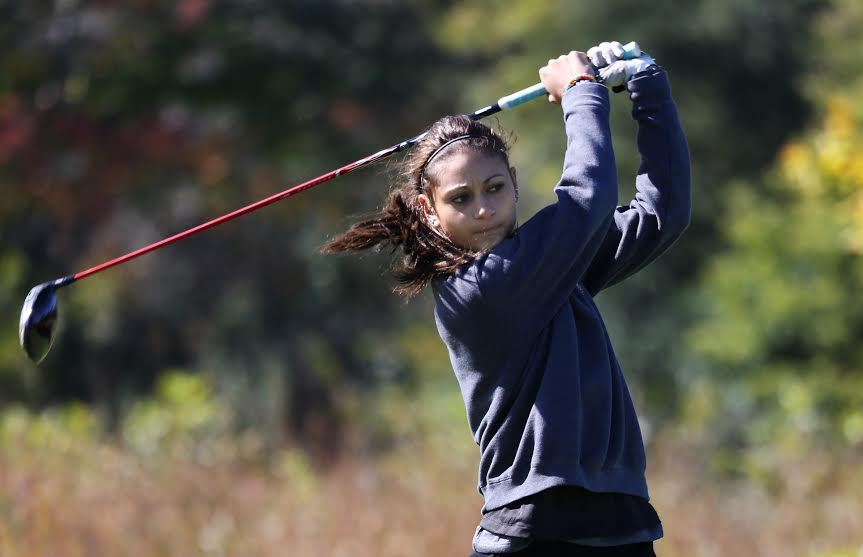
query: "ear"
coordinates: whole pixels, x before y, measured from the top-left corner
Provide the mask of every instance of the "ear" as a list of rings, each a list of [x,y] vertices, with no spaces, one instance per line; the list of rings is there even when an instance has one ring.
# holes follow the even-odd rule
[[[517,176],[517,170],[515,166],[510,166],[509,170],[510,172],[514,187],[515,193],[515,198],[517,202],[519,198],[519,190]]]
[[[436,227],[440,224],[434,208],[433,203],[425,193],[420,193],[417,197],[418,202],[422,211],[423,215],[430,224]]]

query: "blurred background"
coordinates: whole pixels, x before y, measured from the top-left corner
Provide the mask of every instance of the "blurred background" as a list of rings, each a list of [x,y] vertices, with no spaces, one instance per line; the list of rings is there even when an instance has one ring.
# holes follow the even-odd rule
[[[16,339],[18,318],[26,292],[37,283],[85,269],[298,183],[416,134],[444,114],[469,112],[538,80],[537,69],[552,57],[606,40],[637,41],[668,70],[693,159],[693,222],[687,234],[657,263],[598,297],[643,422],[652,496],[667,532],[656,548],[660,556],[783,555],[850,557],[863,555],[863,422],[863,157],[863,111],[855,100],[863,97],[863,4],[855,0],[531,1],[181,0],[6,2],[0,3],[0,302],[6,325],[0,328],[0,556],[311,555],[352,556],[467,555],[482,502],[476,490],[477,453],[444,346],[435,332],[428,292],[407,304],[393,293],[386,253],[347,258],[319,255],[320,244],[383,202],[392,164],[363,170],[61,290],[61,327],[53,350],[39,367],[27,360]],[[512,157],[522,183],[522,219],[552,200],[564,153],[560,109],[538,100],[490,122],[516,134]],[[627,97],[616,95],[612,112],[623,204],[631,197],[638,159]]]

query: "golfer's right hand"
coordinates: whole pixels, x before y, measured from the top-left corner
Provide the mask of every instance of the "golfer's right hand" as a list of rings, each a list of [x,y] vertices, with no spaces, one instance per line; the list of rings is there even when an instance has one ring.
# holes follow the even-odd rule
[[[550,59],[547,65],[539,69],[540,79],[548,93],[548,101],[554,103],[559,103],[563,93],[563,89],[574,79],[582,75],[594,75],[594,70],[586,54],[579,51],[573,51],[568,54],[560,56],[556,59]]]

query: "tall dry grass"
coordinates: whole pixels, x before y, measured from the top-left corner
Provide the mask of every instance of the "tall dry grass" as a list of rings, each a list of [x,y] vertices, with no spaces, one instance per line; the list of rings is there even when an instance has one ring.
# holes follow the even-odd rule
[[[420,446],[388,457],[359,458],[346,453],[325,472],[317,473],[299,453],[289,452],[268,460],[252,461],[223,453],[144,456],[109,442],[38,441],[6,435],[0,454],[0,554],[5,557],[92,556],[290,556],[377,557],[467,555],[481,502],[474,488],[474,462]],[[653,499],[663,519],[667,536],[656,545],[658,554],[666,557],[701,556],[863,556],[863,479],[861,454],[805,454],[773,462],[774,480],[767,484],[748,479],[718,481],[707,466],[708,454],[678,441],[659,441],[651,447],[650,481]]]

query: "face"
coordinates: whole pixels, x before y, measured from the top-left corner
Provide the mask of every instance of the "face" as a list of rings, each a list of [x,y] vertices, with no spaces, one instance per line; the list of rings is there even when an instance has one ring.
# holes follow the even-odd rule
[[[419,200],[430,222],[440,230],[457,246],[476,252],[488,251],[505,239],[514,229],[516,222],[516,190],[515,169],[508,167],[500,157],[491,156],[468,149],[448,154],[444,159],[435,162],[429,170],[434,185],[431,199],[422,193]]]

